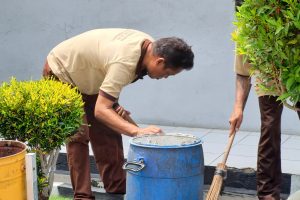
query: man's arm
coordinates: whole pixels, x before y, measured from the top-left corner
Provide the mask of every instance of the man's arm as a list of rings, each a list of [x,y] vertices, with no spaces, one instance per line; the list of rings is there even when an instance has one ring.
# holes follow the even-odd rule
[[[237,74],[236,75],[236,92],[235,99],[234,108],[229,121],[230,125],[230,133],[233,133],[239,130],[240,127],[243,119],[243,112],[251,87],[251,77],[249,76],[244,76]]]
[[[145,128],[140,128],[125,120],[119,115],[115,111],[113,108],[113,103],[115,102],[99,94],[97,100],[95,108],[95,117],[99,120],[103,122],[108,126],[117,132],[121,134],[124,134],[130,136],[135,136],[145,134],[158,133],[162,132],[160,128],[154,126],[150,126]]]
[[[114,103],[113,106],[113,108],[118,114],[120,116],[127,121],[134,125],[138,127],[138,126],[134,120],[130,117],[130,112],[126,110],[121,106],[117,103]]]

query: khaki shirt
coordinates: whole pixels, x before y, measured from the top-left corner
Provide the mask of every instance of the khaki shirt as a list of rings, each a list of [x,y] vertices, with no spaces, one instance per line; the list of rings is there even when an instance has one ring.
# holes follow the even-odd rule
[[[250,72],[251,65],[250,63],[246,61],[245,63],[243,60],[243,56],[241,55],[235,55],[235,59],[234,68],[235,73],[244,76],[250,76]],[[273,92],[269,92],[262,90],[259,86],[259,85],[261,82],[262,81],[257,78],[256,78],[255,88],[256,94],[259,96],[271,95],[272,96],[278,96],[278,94]],[[272,81],[270,81],[270,82],[266,84],[266,87],[270,86],[275,83]],[[255,77],[256,75],[254,74],[253,76]]]
[[[47,57],[48,64],[55,75],[62,81],[78,87],[79,91],[82,93],[90,95],[99,93],[99,89],[113,97],[118,98],[122,88],[132,82],[137,76],[136,72],[137,64],[141,55],[141,46],[146,39],[153,41],[153,38],[147,34],[136,30],[126,29],[96,29],[81,34],[71,38],[59,44],[53,49],[51,51]]]
[[[248,62],[243,62],[243,56],[241,55],[235,55],[234,69],[235,73],[236,73],[243,76],[250,76],[250,71],[249,73],[251,66]]]

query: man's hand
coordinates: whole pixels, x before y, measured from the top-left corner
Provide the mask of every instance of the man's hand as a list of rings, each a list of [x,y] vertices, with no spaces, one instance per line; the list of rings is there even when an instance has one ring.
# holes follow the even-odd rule
[[[233,111],[229,120],[230,126],[230,133],[233,134],[233,133],[238,131],[242,123],[243,119],[243,111],[240,107],[240,110],[239,108],[235,108]]]
[[[134,136],[139,136],[149,134],[157,134],[162,133],[162,131],[159,127],[153,126],[149,126],[145,128],[140,128],[138,129],[136,135]]]

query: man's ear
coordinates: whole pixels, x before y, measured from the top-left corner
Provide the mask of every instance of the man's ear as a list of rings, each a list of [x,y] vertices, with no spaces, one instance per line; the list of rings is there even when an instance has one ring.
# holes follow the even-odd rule
[[[162,57],[160,57],[156,59],[156,63],[157,65],[165,62],[165,59]]]

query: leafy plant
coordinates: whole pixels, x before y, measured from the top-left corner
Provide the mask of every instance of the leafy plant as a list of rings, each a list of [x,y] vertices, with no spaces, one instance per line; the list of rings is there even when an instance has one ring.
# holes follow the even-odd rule
[[[50,200],[70,200],[73,198],[69,197],[57,196],[50,196]]]
[[[18,81],[14,78],[8,83],[3,83],[0,89],[0,135],[6,139],[16,139],[25,142],[28,146],[30,151],[37,153],[38,178],[40,197],[39,199],[48,199],[50,193],[52,189],[53,179],[53,174],[60,148],[73,133],[78,129],[82,123],[82,117],[84,113],[83,108],[83,102],[76,88],[71,88],[71,86],[51,79],[44,79],[37,81]]]
[[[245,0],[243,4],[238,9],[236,16],[237,21],[233,24],[237,25],[237,29],[232,35],[233,40],[238,43],[237,53],[244,55],[244,59],[249,61],[252,65],[251,70],[251,75],[255,74],[261,82],[259,86],[261,89],[279,94],[279,98],[286,106],[292,109],[296,109],[295,105],[300,99],[300,0]]]

